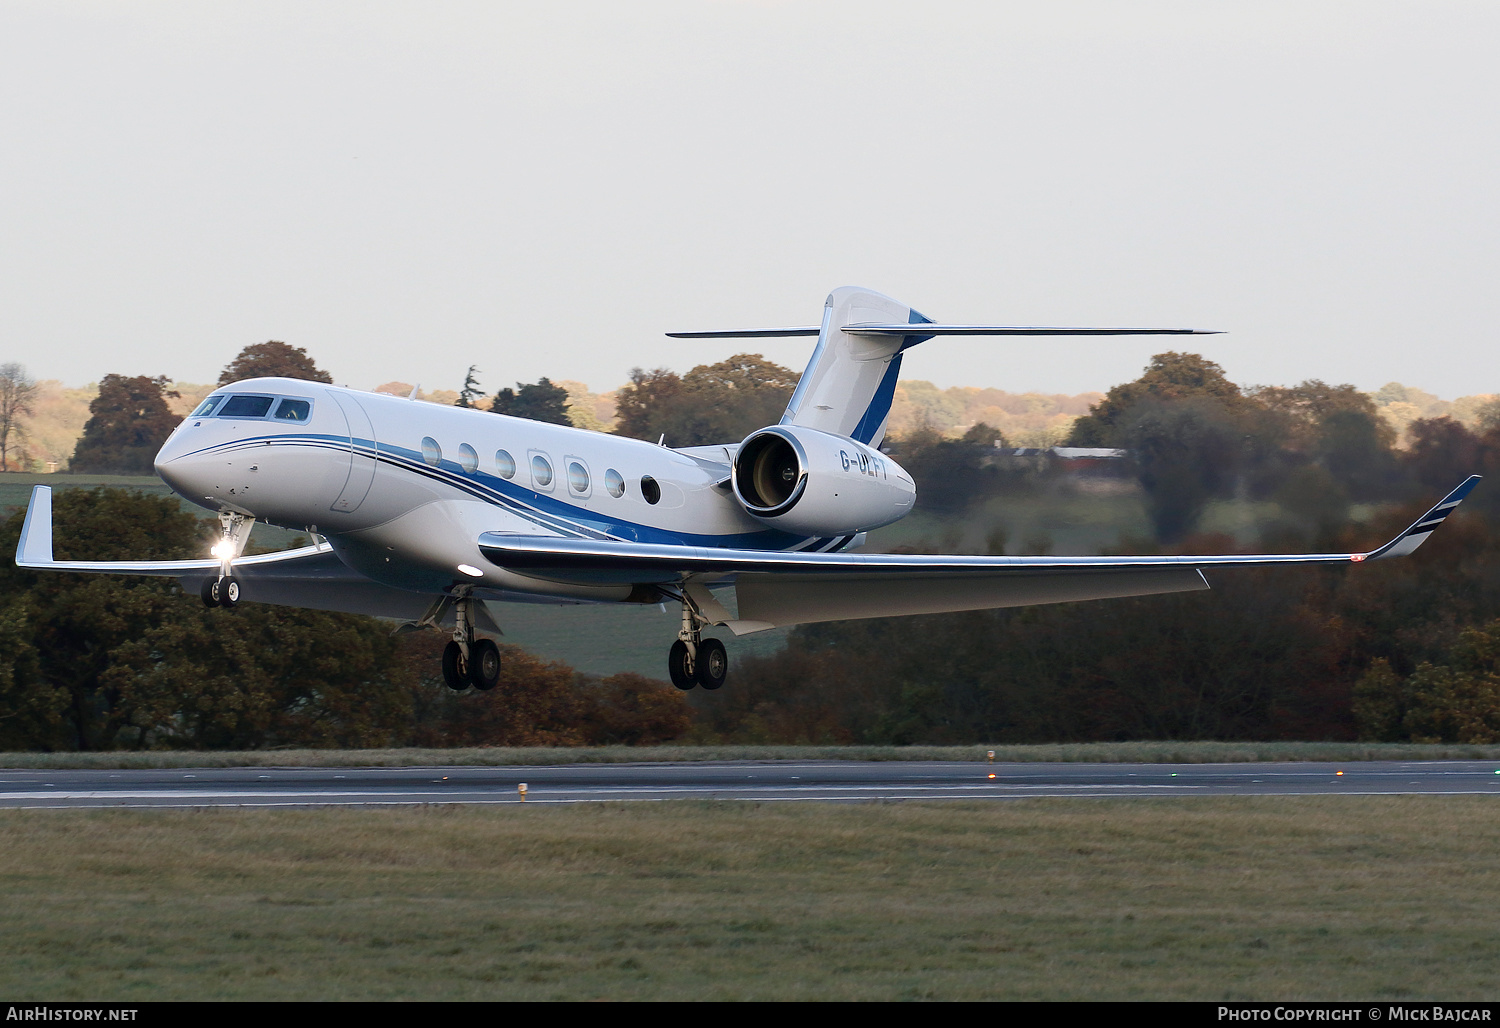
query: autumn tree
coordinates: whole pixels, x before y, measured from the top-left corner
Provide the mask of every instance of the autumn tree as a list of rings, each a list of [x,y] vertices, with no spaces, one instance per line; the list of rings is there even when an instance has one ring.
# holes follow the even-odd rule
[[[291,346],[285,342],[269,341],[246,346],[232,362],[225,367],[217,383],[221,386],[247,379],[262,377],[280,377],[332,384],[332,377],[318,368],[304,348]]]
[[[894,440],[897,461],[913,476],[922,509],[955,515],[972,503],[992,494],[1001,482],[1016,477],[1002,474],[988,459],[994,455],[996,445],[1004,445],[1003,436],[992,426],[982,422],[971,427],[961,439],[949,439],[930,427],[919,427]]]
[[[394,745],[405,741],[411,725],[411,702],[389,628],[370,618],[248,603],[231,612],[205,609],[195,595],[185,596],[171,579],[28,571],[5,561],[0,566],[0,662],[12,669],[0,675],[0,700],[8,716],[0,720],[0,739],[11,748],[60,750],[130,748],[256,748],[279,745],[344,746]],[[176,559],[203,556],[212,534],[173,498],[106,489],[62,489],[54,495],[54,545],[58,559]],[[23,515],[20,511],[0,526],[0,547],[14,551]]]
[[[155,455],[181,419],[171,411],[166,400],[178,394],[167,390],[168,379],[164,376],[125,376],[110,373],[101,380],[99,392],[90,405],[90,418],[76,447],[70,466],[73,472],[151,475]]]
[[[0,471],[12,470],[12,452],[25,440],[24,429],[21,419],[32,415],[38,386],[26,373],[24,366],[18,363],[10,362],[0,365]]]
[[[572,425],[568,412],[569,397],[566,388],[555,385],[544,376],[535,383],[527,384],[517,383],[517,390],[503,389],[496,393],[490,408],[492,412],[551,424]]]
[[[656,442],[661,433],[652,434],[655,421],[659,414],[674,406],[682,387],[680,376],[662,367],[647,371],[639,367],[631,369],[630,382],[616,392],[616,417],[614,434]]]
[[[799,375],[756,354],[739,354],[717,364],[697,366],[681,377],[660,368],[649,373],[634,369],[631,383],[618,392],[616,433],[655,442],[665,436],[666,445],[677,447],[738,442],[755,429],[778,423],[796,387]]]
[[[1229,411],[1244,404],[1240,387],[1229,381],[1219,365],[1197,354],[1169,352],[1155,355],[1139,379],[1113,387],[1100,402],[1091,406],[1089,412],[1075,422],[1066,445],[1082,447],[1112,447],[1124,445],[1119,439],[1125,428],[1123,423],[1132,408],[1143,401],[1171,401],[1193,396],[1210,398]]]
[[[545,661],[514,646],[502,645],[501,681],[494,690],[454,692],[443,683],[440,656],[447,641],[439,633],[423,631],[403,638],[403,658],[413,709],[410,744],[421,746],[521,746],[648,745],[674,740],[689,729],[693,716],[684,694],[663,682],[627,672],[594,681],[562,663]]]
[[[1388,660],[1377,659],[1355,684],[1353,706],[1362,739],[1377,741],[1445,742],[1489,745],[1500,740],[1500,620],[1482,626],[1465,630],[1440,665],[1424,661],[1405,679],[1393,671]]]

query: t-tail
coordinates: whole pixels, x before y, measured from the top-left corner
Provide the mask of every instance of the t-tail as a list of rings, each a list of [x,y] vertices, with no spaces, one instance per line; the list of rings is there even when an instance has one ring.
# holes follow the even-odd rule
[[[782,418],[782,425],[802,426],[847,437],[877,448],[883,440],[899,375],[903,351],[938,335],[1074,336],[1099,335],[1197,335],[1218,333],[1200,330],[1167,328],[1080,328],[942,324],[889,297],[861,287],[838,287],[827,297],[821,327],[667,333],[675,338],[754,338],[817,335],[817,345]]]
[[[930,323],[931,319],[887,296],[855,287],[841,287],[828,296],[816,347],[780,423],[798,425],[842,435],[878,448],[883,439],[900,371],[902,351],[933,337],[929,334],[892,335],[850,331],[854,325],[916,325]]]

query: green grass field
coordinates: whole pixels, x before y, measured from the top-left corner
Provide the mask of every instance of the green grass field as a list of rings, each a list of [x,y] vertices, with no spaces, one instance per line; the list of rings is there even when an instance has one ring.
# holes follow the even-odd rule
[[[1306,797],[1108,801],[1060,800],[930,804],[662,803],[356,810],[0,811],[0,992],[14,1000],[323,999],[1198,999],[1494,999],[1500,984],[1498,807],[1484,797]]]

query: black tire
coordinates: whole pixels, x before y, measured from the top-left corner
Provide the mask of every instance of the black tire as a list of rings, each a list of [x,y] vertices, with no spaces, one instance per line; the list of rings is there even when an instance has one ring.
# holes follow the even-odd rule
[[[217,580],[213,578],[205,580],[200,590],[200,595],[205,607],[214,608],[219,606],[217,586]]]
[[[218,591],[219,604],[226,609],[232,609],[238,605],[241,595],[241,584],[239,579],[231,576],[220,580]]]
[[[477,689],[486,691],[494,688],[499,682],[501,670],[501,658],[496,644],[488,639],[480,639],[470,644],[470,659],[468,669],[468,681]]]
[[[710,638],[702,641],[698,648],[695,676],[700,686],[706,690],[716,690],[722,686],[727,676],[728,666],[727,651],[722,641]]]
[[[450,641],[444,649],[442,663],[444,680],[448,687],[456,691],[466,690],[470,684],[465,673],[464,662],[461,649],[456,641]]]
[[[669,675],[673,684],[678,688],[685,691],[693,689],[698,683],[691,668],[692,662],[689,657],[689,652],[685,642],[678,640],[672,646],[669,652],[668,665]]]

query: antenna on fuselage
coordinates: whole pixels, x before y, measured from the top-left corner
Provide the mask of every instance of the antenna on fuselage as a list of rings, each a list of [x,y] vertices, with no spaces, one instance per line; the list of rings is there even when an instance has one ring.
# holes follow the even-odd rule
[[[407,398],[409,400],[416,400],[420,387],[420,383],[419,383],[413,387]]]

